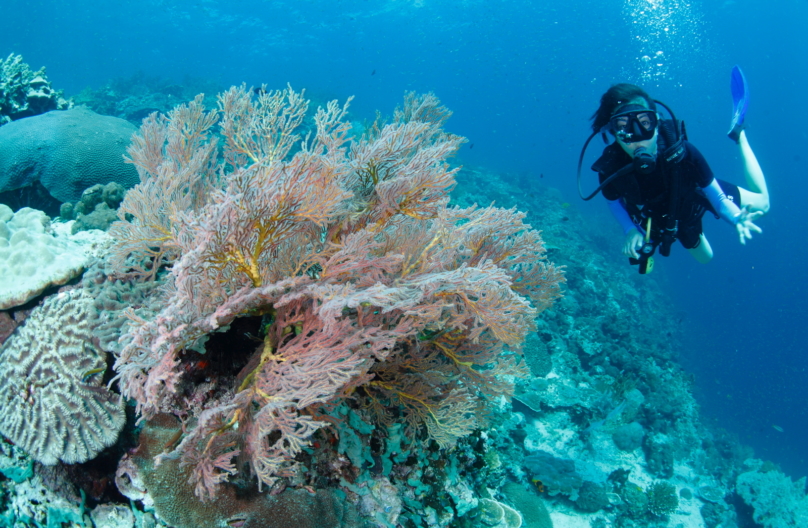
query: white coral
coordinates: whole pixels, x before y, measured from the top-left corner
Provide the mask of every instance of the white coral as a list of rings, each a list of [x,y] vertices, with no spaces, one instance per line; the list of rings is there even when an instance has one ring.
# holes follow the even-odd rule
[[[0,311],[23,304],[35,297],[50,286],[63,284],[81,273],[87,262],[87,258],[81,246],[66,238],[54,236],[49,228],[50,220],[44,212],[28,208],[24,208],[15,213],[6,205],[0,204]]]

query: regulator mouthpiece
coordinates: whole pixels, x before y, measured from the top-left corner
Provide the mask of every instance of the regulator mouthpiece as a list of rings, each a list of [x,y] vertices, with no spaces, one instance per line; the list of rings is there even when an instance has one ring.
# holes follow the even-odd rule
[[[643,146],[634,151],[634,159],[633,157],[634,170],[638,173],[645,175],[650,174],[656,169],[656,159]]]

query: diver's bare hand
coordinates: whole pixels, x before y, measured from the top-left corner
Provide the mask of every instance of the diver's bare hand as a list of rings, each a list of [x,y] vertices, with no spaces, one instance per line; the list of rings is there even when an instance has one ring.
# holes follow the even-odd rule
[[[636,229],[631,229],[626,236],[622,252],[625,256],[637,259],[641,258],[637,252],[637,249],[643,247],[643,235]]]
[[[750,206],[746,205],[736,216],[737,220],[736,224],[736,228],[738,232],[741,244],[746,244],[746,240],[751,240],[753,231],[759,234],[762,233],[762,229],[753,222],[758,218],[763,215],[763,211],[758,211],[750,212]]]

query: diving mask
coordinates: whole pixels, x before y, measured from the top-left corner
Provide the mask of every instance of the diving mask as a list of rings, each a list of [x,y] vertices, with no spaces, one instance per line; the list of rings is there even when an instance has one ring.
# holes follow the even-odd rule
[[[631,143],[653,139],[658,123],[658,118],[657,113],[641,105],[634,105],[632,104],[619,108],[617,113],[612,116],[609,122],[609,129],[619,140],[625,143]]]

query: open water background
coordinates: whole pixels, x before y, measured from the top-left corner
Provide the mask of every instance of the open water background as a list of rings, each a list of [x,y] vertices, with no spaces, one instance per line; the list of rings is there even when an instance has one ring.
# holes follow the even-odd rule
[[[547,185],[561,189],[568,201],[595,221],[612,222],[601,198],[585,204],[576,197],[575,168],[579,151],[589,133],[588,120],[603,93],[613,82],[639,83],[686,121],[690,139],[705,155],[717,176],[743,185],[737,148],[726,136],[731,112],[729,76],[732,65],[741,64],[751,88],[748,136],[768,179],[772,212],[760,222],[765,232],[742,247],[729,226],[706,217],[704,226],[717,256],[708,266],[697,265],[678,245],[669,259],[657,259],[656,280],[662,281],[688,332],[681,361],[696,375],[697,394],[706,418],[731,431],[793,477],[808,475],[808,354],[804,340],[808,323],[808,224],[806,211],[808,151],[805,96],[808,85],[808,2],[804,0],[569,0],[562,2],[516,0],[320,0],[38,1],[4,0],[0,18],[0,56],[18,52],[34,70],[44,65],[53,86],[73,96],[86,87],[99,88],[108,80],[141,72],[182,82],[185,76],[210,78],[226,86],[237,84],[304,87],[312,97],[341,99],[356,95],[352,108],[356,119],[371,118],[376,108],[389,115],[407,90],[434,91],[455,113],[447,128],[470,139],[461,152],[460,162],[541,179]],[[614,259],[620,259],[621,234],[615,224]],[[594,176],[588,172],[585,188],[594,187]],[[593,161],[599,148],[591,148],[587,161]]]

